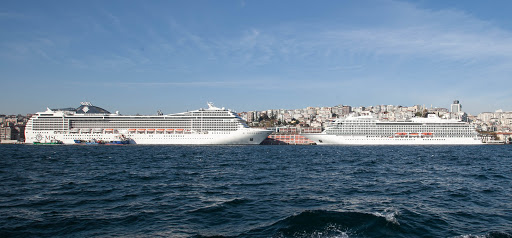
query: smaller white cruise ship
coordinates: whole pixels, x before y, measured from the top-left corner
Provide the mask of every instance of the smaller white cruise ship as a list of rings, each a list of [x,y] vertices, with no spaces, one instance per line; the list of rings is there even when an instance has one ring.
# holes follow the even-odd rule
[[[429,114],[427,118],[412,118],[408,120],[400,121],[380,121],[372,116],[355,116],[351,115],[346,118],[342,118],[338,119],[325,128],[323,132],[319,133],[303,134],[306,137],[314,141],[319,145],[338,145],[342,144],[353,145],[413,145],[436,144],[469,145],[482,144],[482,140],[479,137],[474,127],[467,123],[451,119],[442,119],[434,114]]]
[[[222,108],[215,107],[212,103],[208,103],[208,108],[175,114],[148,116],[127,116],[109,112],[88,102],[83,102],[79,108],[51,109],[37,113],[31,117],[27,123],[25,133],[26,143],[43,144],[57,141],[66,144],[85,144],[89,143],[122,144],[169,144],[192,145],[235,144],[237,145],[259,144],[273,131],[269,130],[250,128],[245,121],[232,111]]]

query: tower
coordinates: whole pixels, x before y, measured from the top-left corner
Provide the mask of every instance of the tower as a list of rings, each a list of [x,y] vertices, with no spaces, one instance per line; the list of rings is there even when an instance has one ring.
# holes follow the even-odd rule
[[[462,106],[459,102],[459,100],[454,100],[453,104],[451,104],[451,112],[454,113],[458,113],[462,111]]]

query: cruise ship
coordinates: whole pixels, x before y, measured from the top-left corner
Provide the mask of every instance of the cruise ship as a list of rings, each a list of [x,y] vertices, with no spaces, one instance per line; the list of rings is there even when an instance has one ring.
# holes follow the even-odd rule
[[[123,141],[132,144],[169,144],[192,145],[234,144],[238,145],[259,144],[273,131],[261,129],[249,128],[245,121],[232,111],[222,108],[215,107],[212,103],[208,103],[208,108],[180,113],[164,115],[160,113],[155,116],[128,116],[112,113],[100,107],[94,106],[89,102],[82,102],[80,107],[76,108],[54,109],[48,109],[43,112],[39,112],[32,116],[27,123],[25,133],[26,143],[43,143],[53,141],[59,141],[65,144],[73,144],[90,141],[115,142]]]
[[[371,115],[359,116],[350,115],[346,118],[341,118],[336,120],[328,126],[320,133],[302,134],[306,137],[314,141],[319,145],[337,145],[341,144],[356,145],[413,145],[436,144],[469,145],[482,144],[482,140],[479,138],[475,128],[467,123],[451,119],[442,119],[434,114],[429,114],[427,118],[413,118],[401,121],[380,121]]]

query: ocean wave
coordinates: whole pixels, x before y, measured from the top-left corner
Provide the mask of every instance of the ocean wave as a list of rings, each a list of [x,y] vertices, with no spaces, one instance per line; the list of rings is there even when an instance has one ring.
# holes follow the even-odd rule
[[[240,236],[243,237],[265,236],[280,237],[382,237],[386,236],[393,237],[400,233],[401,230],[396,218],[397,212],[385,213],[384,214],[378,213],[374,214],[357,212],[343,212],[320,210],[307,210],[279,221],[269,226],[258,228]]]
[[[512,238],[512,234],[507,233],[503,232],[489,232],[489,233],[481,235],[476,235],[470,234],[462,235],[454,237],[455,238]]]
[[[236,198],[234,199],[225,201],[211,205],[212,206],[203,207],[190,211],[190,213],[210,213],[223,212],[227,209],[234,208],[238,206],[249,202],[250,200],[243,198]]]

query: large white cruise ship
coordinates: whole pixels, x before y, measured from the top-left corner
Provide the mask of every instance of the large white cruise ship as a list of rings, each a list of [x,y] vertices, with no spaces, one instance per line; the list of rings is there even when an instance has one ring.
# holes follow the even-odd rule
[[[241,145],[248,144],[260,144],[272,131],[268,130],[249,128],[244,120],[235,113],[227,109],[215,107],[212,103],[208,103],[208,108],[175,114],[151,116],[125,116],[118,113],[111,113],[88,102],[82,102],[80,107],[63,109],[48,109],[44,112],[39,112],[30,118],[27,124],[25,132],[26,143],[50,143],[56,141],[66,144],[72,144],[89,141],[100,141],[109,142],[122,140],[134,144],[180,144],[184,145],[233,144]]]
[[[366,116],[350,116],[346,118],[338,119],[328,126],[320,133],[302,134],[306,137],[314,141],[319,145],[353,144],[354,145],[401,145],[440,144],[483,144],[474,127],[464,122],[451,119],[442,119],[434,114],[429,114],[427,118],[412,118],[408,120],[400,121],[380,121],[370,115]]]

